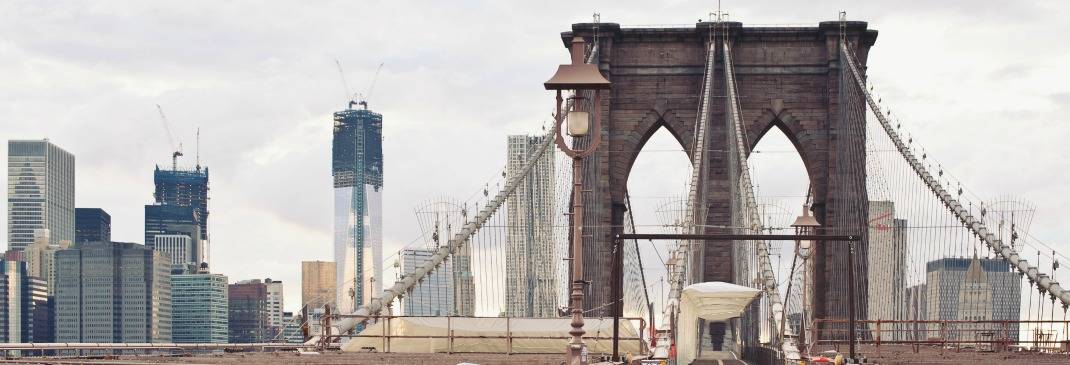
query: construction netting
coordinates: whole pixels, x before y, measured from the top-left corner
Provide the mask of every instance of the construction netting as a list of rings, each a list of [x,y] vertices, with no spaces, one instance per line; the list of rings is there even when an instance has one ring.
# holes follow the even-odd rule
[[[678,323],[677,346],[679,364],[689,364],[696,356],[698,345],[700,319],[713,322],[727,321],[740,316],[748,305],[761,293],[759,289],[722,282],[704,282],[690,285],[684,288],[681,297],[681,306]]]

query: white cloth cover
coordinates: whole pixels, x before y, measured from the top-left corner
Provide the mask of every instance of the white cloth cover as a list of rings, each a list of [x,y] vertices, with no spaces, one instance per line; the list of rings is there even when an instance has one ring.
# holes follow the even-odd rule
[[[677,349],[678,364],[690,364],[695,358],[698,346],[699,324],[699,319],[704,319],[708,321],[723,321],[740,316],[744,310],[760,293],[759,289],[722,282],[704,282],[690,285],[684,288],[681,295],[681,308],[678,320]]]
[[[511,353],[531,353],[564,354],[568,341],[571,318],[512,318],[508,319],[491,317],[396,317],[388,321],[384,319],[369,325],[356,337],[342,345],[342,350],[348,352],[376,351],[385,353],[384,330],[392,336],[417,336],[412,338],[390,338],[389,352],[410,353],[445,353],[451,351],[449,340],[446,336],[453,331],[452,353],[506,353],[509,349],[507,332],[513,337],[558,337],[554,338],[512,338]],[[590,354],[612,353],[612,318],[585,318],[585,341]],[[638,356],[645,345],[636,340],[621,340],[619,351],[623,354],[628,353]],[[639,338],[635,322],[622,319],[620,323],[620,338]],[[466,336],[485,336],[494,338],[456,338]],[[600,340],[591,339],[586,337],[605,337]],[[436,338],[427,338],[418,336],[443,336]]]

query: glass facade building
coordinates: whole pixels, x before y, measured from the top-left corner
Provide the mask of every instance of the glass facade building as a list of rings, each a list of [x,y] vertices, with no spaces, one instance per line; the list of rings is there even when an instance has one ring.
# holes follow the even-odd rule
[[[7,221],[8,249],[20,250],[33,243],[35,230],[49,230],[50,243],[75,240],[75,217],[74,213],[75,191],[75,160],[74,156],[46,140],[13,140],[8,142],[7,199]]]
[[[174,343],[227,343],[229,331],[228,324],[228,285],[226,276],[219,274],[197,273],[199,274],[181,274],[172,276],[172,298],[173,306],[172,335]]]
[[[530,174],[506,200],[507,232],[505,310],[507,317],[557,317],[557,286],[552,273],[556,271],[554,230],[555,218],[554,153],[546,153],[535,164]],[[508,135],[507,156],[507,174],[509,178],[523,173],[523,166],[528,163],[532,154],[544,141],[544,136]]]
[[[453,277],[452,262],[448,261],[435,270],[427,274],[424,279],[405,296],[401,299],[402,309],[402,315],[409,316],[445,316],[454,314],[454,288],[451,284]],[[401,264],[402,278],[409,275],[428,261],[435,251],[416,249],[406,249],[401,252]]]
[[[975,258],[946,258],[927,262],[924,302],[926,306],[925,320],[973,320],[977,318],[994,321],[1016,321],[1020,320],[1022,278],[1001,259]],[[1018,337],[1017,326],[1012,326],[1010,335],[1013,339]]]
[[[55,293],[56,342],[147,343],[166,343],[172,341],[172,296],[170,263],[159,253],[140,244],[115,242],[90,242],[78,244],[69,249],[58,251],[55,258],[56,272]]]
[[[336,298],[339,313],[351,313],[357,306],[367,303],[382,291],[382,193],[383,183],[382,116],[366,109],[348,109],[334,114],[332,153],[332,169],[334,192],[334,255],[336,266]]]
[[[284,312],[283,317],[285,322],[283,330],[282,342],[289,343],[302,343],[306,341],[302,332],[301,325],[305,320],[299,315],[295,315],[291,312]]]
[[[75,208],[75,242],[111,241],[111,217],[107,212],[99,208]]]
[[[267,285],[257,279],[238,282],[228,286],[228,309],[229,343],[255,343],[266,342],[267,336],[269,316],[267,311],[268,295]]]
[[[171,205],[146,205],[144,218],[145,246],[155,250],[156,236],[185,236],[191,239],[191,250],[189,254],[192,261],[197,263],[204,262],[203,251],[204,244],[201,238],[202,226],[202,221],[195,208],[187,206]]]

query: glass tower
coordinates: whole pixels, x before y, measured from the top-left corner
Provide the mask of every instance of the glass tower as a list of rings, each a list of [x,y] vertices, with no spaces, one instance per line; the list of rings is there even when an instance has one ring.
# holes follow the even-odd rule
[[[336,295],[338,308],[341,313],[351,313],[357,306],[367,303],[381,292],[382,254],[382,225],[381,202],[383,182],[382,115],[365,109],[349,109],[334,113],[333,140],[332,150],[333,158],[332,169],[334,192],[334,251],[336,266]]]
[[[226,276],[218,274],[197,273],[173,275],[171,280],[172,292],[172,338],[175,343],[228,343],[228,285]]]
[[[51,245],[62,241],[72,242],[75,237],[75,217],[74,213],[75,187],[75,157],[47,140],[13,140],[8,142],[8,216],[7,227],[9,248],[20,250],[33,243],[35,230],[48,230]]]
[[[75,242],[106,241],[111,241],[111,234],[110,230],[111,222],[111,217],[107,212],[99,208],[75,208]]]

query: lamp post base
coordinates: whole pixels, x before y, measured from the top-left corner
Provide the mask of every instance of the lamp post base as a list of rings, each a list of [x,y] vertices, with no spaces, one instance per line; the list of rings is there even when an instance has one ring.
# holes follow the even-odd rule
[[[589,365],[588,352],[586,345],[582,343],[578,344],[569,344],[567,348],[567,365]]]
[[[583,342],[582,337],[585,332],[583,329],[583,313],[582,309],[583,289],[584,281],[574,281],[572,284],[572,291],[570,294],[572,319],[569,334],[573,337],[566,350],[568,365],[587,365],[589,362],[587,345]]]

